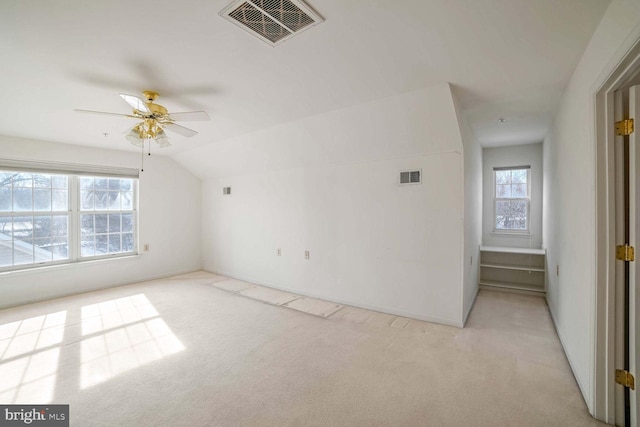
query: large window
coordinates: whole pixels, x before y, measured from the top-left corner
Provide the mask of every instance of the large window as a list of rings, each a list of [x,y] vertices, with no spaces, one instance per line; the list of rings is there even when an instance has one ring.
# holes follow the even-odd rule
[[[137,180],[133,177],[95,176],[0,169],[0,270],[13,270],[48,264],[71,262],[102,257],[122,256],[136,253],[135,225],[136,217],[135,204]]]
[[[530,195],[530,167],[525,167],[503,168],[494,168],[495,198],[494,196],[495,227],[495,231],[529,231]]]

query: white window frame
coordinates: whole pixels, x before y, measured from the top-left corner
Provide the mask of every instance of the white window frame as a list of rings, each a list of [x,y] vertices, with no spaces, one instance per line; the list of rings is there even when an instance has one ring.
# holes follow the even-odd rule
[[[132,188],[132,210],[82,210],[81,205],[82,202],[79,196],[81,192],[80,183],[81,176],[75,176],[74,183],[77,188],[73,192],[75,199],[75,203],[76,209],[74,210],[75,218],[75,224],[74,231],[76,234],[74,248],[76,251],[76,257],[78,261],[86,261],[113,258],[136,255],[138,254],[137,222],[138,224],[137,203],[138,179],[128,178],[133,179]],[[81,215],[84,214],[106,215],[124,212],[131,212],[134,218],[133,231],[133,251],[129,252],[124,252],[102,255],[95,255],[83,256],[81,252],[82,237],[81,234]],[[105,178],[127,178],[125,177],[103,176]]]
[[[531,170],[530,166],[511,166],[509,167],[495,167],[493,170],[493,215],[492,219],[493,223],[493,234],[509,234],[514,235],[523,234],[530,235],[531,211]],[[511,171],[514,170],[526,170],[527,176],[527,193],[526,198],[497,198],[497,187],[496,172],[501,171]],[[510,229],[498,228],[496,227],[497,221],[497,204],[501,201],[511,201],[516,200],[526,201],[526,229]]]
[[[112,168],[100,166],[37,162],[29,162],[17,160],[0,159],[0,171],[21,172],[64,175],[68,177],[68,211],[53,211],[35,212],[35,214],[51,215],[68,214],[68,259],[56,260],[17,265],[4,266],[0,267],[0,273],[29,270],[44,267],[89,262],[97,260],[124,258],[139,255],[138,230],[139,217],[138,202],[139,181],[138,170],[125,168]],[[88,212],[81,210],[80,189],[80,176],[98,176],[108,178],[124,178],[133,180],[132,190],[133,238],[133,250],[129,252],[123,252],[103,255],[89,256],[81,256],[81,244],[80,217],[83,212]],[[0,216],[17,216],[19,212],[9,211],[11,212],[1,212]],[[103,212],[106,213],[121,213],[123,210]],[[103,213],[102,211],[90,211],[97,214]]]
[[[36,216],[67,216],[67,245],[71,245],[70,239],[71,237],[72,217],[69,205],[71,186],[71,180],[69,175],[59,173],[56,175],[63,175],[67,177],[67,210],[49,211],[36,211],[34,206],[35,198],[35,193],[32,191],[32,207],[31,211],[16,211],[0,212],[0,217],[8,218],[12,218],[24,216],[32,218]],[[22,270],[47,265],[55,265],[68,263],[69,259],[64,259],[35,262],[34,258],[34,262],[29,264],[20,264],[0,267],[0,272],[7,271]],[[25,172],[20,170],[11,170],[7,168],[0,168],[0,172]],[[28,173],[37,173],[39,172],[31,171]],[[24,187],[27,188],[38,188],[36,187]]]

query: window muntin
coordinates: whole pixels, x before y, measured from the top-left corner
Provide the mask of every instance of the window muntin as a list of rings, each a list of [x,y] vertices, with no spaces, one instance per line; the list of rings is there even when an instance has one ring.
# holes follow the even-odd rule
[[[519,167],[521,168],[504,168],[494,170],[494,193],[495,231],[529,231],[530,181],[530,168]]]
[[[113,254],[134,252],[134,225],[133,192],[134,184],[133,179],[123,178],[89,177],[82,176],[80,180],[80,220],[81,238],[80,253],[81,257],[99,256]]]
[[[31,173],[16,171],[0,171],[0,269],[32,264],[39,264],[69,259],[69,180],[67,176],[41,173]]]
[[[44,264],[67,263],[91,258],[119,256],[136,253],[135,225],[136,219],[135,203],[137,179],[116,177],[91,177],[69,174],[30,172],[10,170],[0,170],[0,271],[23,269]]]

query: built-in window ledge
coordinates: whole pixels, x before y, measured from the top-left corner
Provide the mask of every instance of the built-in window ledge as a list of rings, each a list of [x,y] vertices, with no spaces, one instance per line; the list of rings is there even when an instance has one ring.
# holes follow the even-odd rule
[[[541,255],[546,255],[546,249],[532,248],[505,247],[491,246],[480,246],[480,252],[489,252],[512,253],[522,254]]]
[[[530,238],[533,234],[529,231],[517,231],[497,230],[492,230],[491,234],[494,235],[498,236],[519,237],[523,237]]]

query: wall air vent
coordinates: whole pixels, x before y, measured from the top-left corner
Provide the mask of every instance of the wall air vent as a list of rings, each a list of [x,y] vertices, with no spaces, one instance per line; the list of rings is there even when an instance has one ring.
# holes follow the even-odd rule
[[[221,12],[221,16],[271,45],[275,46],[297,34],[322,22],[323,18],[316,13],[307,5],[300,0],[240,0],[235,1]]]
[[[400,179],[399,183],[402,185],[407,184],[420,184],[421,182],[421,170],[413,170],[409,171],[404,171],[400,172]]]
[[[223,195],[231,195],[231,187],[223,187]]]

